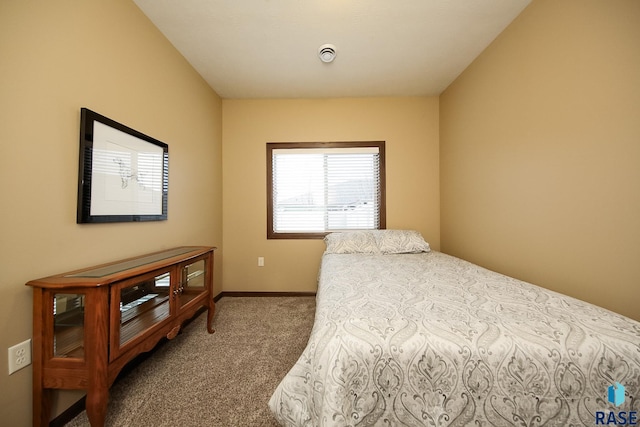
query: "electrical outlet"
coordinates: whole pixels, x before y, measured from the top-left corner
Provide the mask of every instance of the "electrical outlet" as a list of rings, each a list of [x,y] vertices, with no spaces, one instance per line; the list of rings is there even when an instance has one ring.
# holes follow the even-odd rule
[[[31,347],[31,338],[21,343],[13,346],[8,349],[8,371],[9,375],[31,364],[32,360]]]
[[[264,267],[265,263],[264,265],[264,257],[258,257],[258,266],[260,267]]]

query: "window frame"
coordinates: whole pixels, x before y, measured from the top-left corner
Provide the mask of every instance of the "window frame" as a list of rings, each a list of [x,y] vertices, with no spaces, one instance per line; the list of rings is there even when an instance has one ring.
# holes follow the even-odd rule
[[[274,232],[273,221],[274,217],[273,212],[274,205],[273,198],[273,150],[278,149],[314,149],[322,148],[326,149],[337,148],[374,147],[378,149],[379,157],[380,200],[379,217],[379,229],[386,229],[386,179],[385,156],[385,141],[350,141],[346,142],[269,142],[266,144],[267,182],[267,239],[322,239],[333,231],[317,232]]]

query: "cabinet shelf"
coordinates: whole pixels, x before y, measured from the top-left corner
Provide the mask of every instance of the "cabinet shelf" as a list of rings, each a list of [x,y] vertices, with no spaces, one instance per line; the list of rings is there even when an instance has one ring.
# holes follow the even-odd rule
[[[83,337],[84,331],[82,326],[70,326],[60,330],[56,329],[55,333],[54,350],[54,356],[66,358],[82,358],[84,355],[84,342]]]
[[[161,321],[169,317],[170,309],[168,296],[157,296],[146,300],[140,304],[121,312],[121,320],[120,341],[121,345],[125,343]]]
[[[34,289],[33,373],[33,426],[49,426],[53,389],[87,389],[86,410],[92,427],[104,426],[108,397],[108,390],[122,368],[138,354],[148,351],[164,337],[171,339],[177,334],[183,322],[194,316],[202,308],[207,308],[207,331],[213,333],[211,325],[215,309],[212,292],[214,247],[181,247],[30,281],[26,284]]]

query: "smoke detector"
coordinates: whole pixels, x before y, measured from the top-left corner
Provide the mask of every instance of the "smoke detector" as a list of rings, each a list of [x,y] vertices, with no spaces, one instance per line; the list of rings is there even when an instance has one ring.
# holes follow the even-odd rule
[[[318,55],[321,61],[325,63],[330,63],[335,59],[336,55],[336,48],[334,45],[330,44],[323,44],[318,50]]]

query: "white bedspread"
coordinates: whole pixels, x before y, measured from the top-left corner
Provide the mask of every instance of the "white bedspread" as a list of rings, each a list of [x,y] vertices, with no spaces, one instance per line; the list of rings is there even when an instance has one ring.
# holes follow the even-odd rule
[[[485,269],[442,253],[432,252],[420,254],[394,255],[325,254],[322,261],[315,322],[308,345],[295,365],[274,392],[268,405],[283,426],[333,426],[366,425],[382,426],[507,425],[538,426],[595,425],[595,411],[640,411],[640,323],[595,306]],[[626,402],[617,408],[607,401],[607,388],[617,382],[626,387]]]

